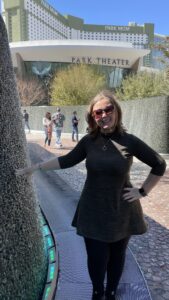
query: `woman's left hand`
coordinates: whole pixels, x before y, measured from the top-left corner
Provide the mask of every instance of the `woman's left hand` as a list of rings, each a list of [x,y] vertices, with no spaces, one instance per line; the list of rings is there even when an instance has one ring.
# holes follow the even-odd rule
[[[141,198],[142,196],[140,193],[138,188],[132,187],[130,188],[124,188],[124,191],[123,198],[125,201],[132,202]]]

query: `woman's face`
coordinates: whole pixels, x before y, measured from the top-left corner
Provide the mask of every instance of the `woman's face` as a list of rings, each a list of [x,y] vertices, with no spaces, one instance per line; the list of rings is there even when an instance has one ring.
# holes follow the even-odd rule
[[[114,131],[116,123],[117,117],[117,113],[115,105],[112,104],[109,99],[105,98],[103,98],[95,104],[94,104],[92,112],[92,115],[95,121],[100,128],[102,132],[110,132]]]

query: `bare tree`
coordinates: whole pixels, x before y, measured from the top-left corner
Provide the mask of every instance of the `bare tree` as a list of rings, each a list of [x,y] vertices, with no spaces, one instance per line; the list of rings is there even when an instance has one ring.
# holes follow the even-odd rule
[[[29,165],[26,144],[26,140],[22,122],[22,118],[16,84],[7,37],[6,29],[2,18],[0,15],[0,126],[0,213],[0,299],[9,300],[13,299],[32,300],[39,299],[43,289],[45,280],[47,263],[45,247],[39,215],[39,211],[37,202],[31,179],[25,176],[15,177],[15,169],[23,168]]]
[[[42,81],[35,77],[31,77],[26,79],[25,80],[18,77],[17,78],[17,86],[20,99],[22,107],[23,106],[28,106],[41,105],[48,104],[47,102],[48,97],[47,92]]]
[[[159,55],[157,57],[156,55],[156,60],[158,60],[163,66],[164,71],[165,69],[167,79],[169,80],[169,37],[167,37],[161,42],[156,44],[152,44],[151,47],[153,49],[157,50]]]

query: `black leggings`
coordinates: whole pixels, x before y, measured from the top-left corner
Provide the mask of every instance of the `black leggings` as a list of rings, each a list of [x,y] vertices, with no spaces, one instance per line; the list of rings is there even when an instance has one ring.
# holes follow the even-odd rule
[[[94,239],[84,238],[88,257],[88,269],[89,273],[93,286],[93,290],[98,292],[102,294],[104,291],[104,282],[106,271],[107,273],[107,281],[106,292],[112,292],[112,291],[116,292],[118,284],[120,280],[124,266],[126,249],[129,239],[129,237],[116,242],[110,243],[102,242]]]
[[[48,141],[48,146],[50,146],[51,141],[52,140],[48,139],[48,136],[46,136],[45,141],[45,146]]]

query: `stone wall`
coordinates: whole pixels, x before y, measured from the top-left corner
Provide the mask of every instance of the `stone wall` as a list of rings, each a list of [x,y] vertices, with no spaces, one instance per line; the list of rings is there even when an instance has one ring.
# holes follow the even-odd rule
[[[0,269],[0,299],[31,300],[40,299],[43,291],[46,280],[48,263],[47,250],[43,234],[43,230],[40,217],[41,217],[37,195],[32,181],[31,176],[16,176],[15,170],[22,169],[30,165],[29,155],[28,154],[25,134],[20,113],[20,105],[9,47],[7,34],[4,22],[0,14],[0,126],[0,209]]]
[[[169,97],[156,97],[152,98],[142,99],[136,100],[124,101],[120,102],[121,107],[123,112],[123,123],[127,129],[129,133],[132,133],[136,135],[147,143],[157,151],[163,153],[168,153],[169,151]],[[80,119],[79,126],[79,133],[84,134],[86,131],[87,124],[85,120],[85,115],[87,110],[87,106],[65,106],[61,108],[61,112],[65,114],[66,118],[64,129],[64,133],[71,133],[71,119],[72,113],[75,109]],[[56,107],[49,106],[39,107],[31,106],[33,107],[26,107],[26,109],[30,115],[30,125],[32,130],[36,130],[40,131],[43,130],[42,119],[46,112],[49,111],[53,114],[56,110]],[[22,106],[22,111],[24,108]]]

